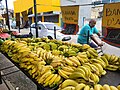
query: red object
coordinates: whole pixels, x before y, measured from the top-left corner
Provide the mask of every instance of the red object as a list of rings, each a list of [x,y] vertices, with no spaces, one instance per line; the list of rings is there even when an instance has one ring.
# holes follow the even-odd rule
[[[15,35],[19,35],[21,33],[14,31],[12,31],[12,34]]]
[[[10,38],[10,35],[7,33],[2,33],[1,35],[0,33],[0,38]]]

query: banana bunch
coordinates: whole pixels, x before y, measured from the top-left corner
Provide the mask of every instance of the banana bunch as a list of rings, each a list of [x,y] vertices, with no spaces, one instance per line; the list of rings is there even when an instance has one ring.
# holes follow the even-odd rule
[[[65,62],[63,60],[64,57],[60,56],[54,56],[54,57],[51,63],[49,64],[52,66],[56,69],[58,69],[59,66],[65,66],[63,65]]]
[[[58,71],[59,75],[60,75],[64,78],[66,79],[70,77],[69,76],[74,72],[74,69],[70,66],[60,66],[62,67],[58,69]]]
[[[82,64],[83,64],[89,61],[87,55],[87,53],[85,52],[79,52],[76,57],[80,62]]]
[[[76,67],[75,71],[68,77],[72,79],[77,79],[81,78],[85,80],[87,82],[89,82],[89,77],[90,79],[91,72],[89,67],[82,65],[84,66],[79,66],[77,69]]]
[[[107,59],[110,65],[111,64],[115,64],[120,65],[119,61],[119,57],[114,55],[104,54],[104,55]]]
[[[87,44],[83,44],[82,46],[82,50],[85,51],[87,51],[87,49],[92,48]]]
[[[115,71],[119,69],[119,66],[117,65],[108,65],[106,68],[106,69],[111,71]]]
[[[59,89],[57,90],[75,90],[75,88],[78,84],[75,80],[69,79],[65,80],[60,86],[59,84]]]
[[[62,81],[62,79],[60,75],[56,74],[53,74],[53,73],[49,75],[43,82],[43,86],[46,87],[46,86],[53,87],[57,85],[58,86]]]
[[[98,52],[93,48],[88,48],[86,52],[89,59],[90,58],[97,58],[98,56]]]

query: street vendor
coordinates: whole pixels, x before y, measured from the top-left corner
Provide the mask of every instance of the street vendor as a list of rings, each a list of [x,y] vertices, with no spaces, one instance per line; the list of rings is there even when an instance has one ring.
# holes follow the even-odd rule
[[[102,42],[99,42],[93,34],[97,34],[100,37],[100,34],[99,32],[95,26],[96,25],[96,21],[92,19],[89,22],[89,24],[86,24],[85,26],[82,27],[82,29],[81,29],[80,33],[78,34],[78,39],[77,40],[78,43],[80,43],[80,44],[89,44],[91,47],[93,47],[93,48],[97,48],[98,46],[103,46]],[[97,43],[95,44],[93,42],[91,42],[91,38],[94,42]],[[96,44],[98,44],[96,45]],[[97,45],[99,45],[97,46]]]

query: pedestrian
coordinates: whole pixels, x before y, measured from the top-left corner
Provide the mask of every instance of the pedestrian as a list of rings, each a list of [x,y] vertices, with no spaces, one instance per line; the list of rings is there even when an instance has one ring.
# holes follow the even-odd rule
[[[80,33],[78,34],[78,39],[77,40],[78,43],[80,43],[80,44],[89,44],[92,48],[97,48],[98,46],[103,46],[102,42],[98,41],[96,38],[93,34],[97,34],[100,37],[100,34],[99,32],[95,26],[96,25],[96,21],[92,19],[89,21],[89,24],[86,24],[85,26],[82,27],[82,29],[81,29]],[[97,43],[95,44],[93,42],[91,42],[91,38],[95,43]],[[96,45],[96,44],[98,44]],[[99,45],[97,46],[97,45]]]

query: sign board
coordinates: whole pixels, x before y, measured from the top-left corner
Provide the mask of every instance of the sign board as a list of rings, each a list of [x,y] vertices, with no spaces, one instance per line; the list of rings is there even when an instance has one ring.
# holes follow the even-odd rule
[[[79,10],[79,6],[61,6],[62,18],[62,19],[64,23],[73,24],[78,24],[78,20]]]
[[[105,4],[104,7],[103,16],[102,21],[102,25],[103,27],[107,27],[120,28],[120,3],[112,3],[108,4]]]

